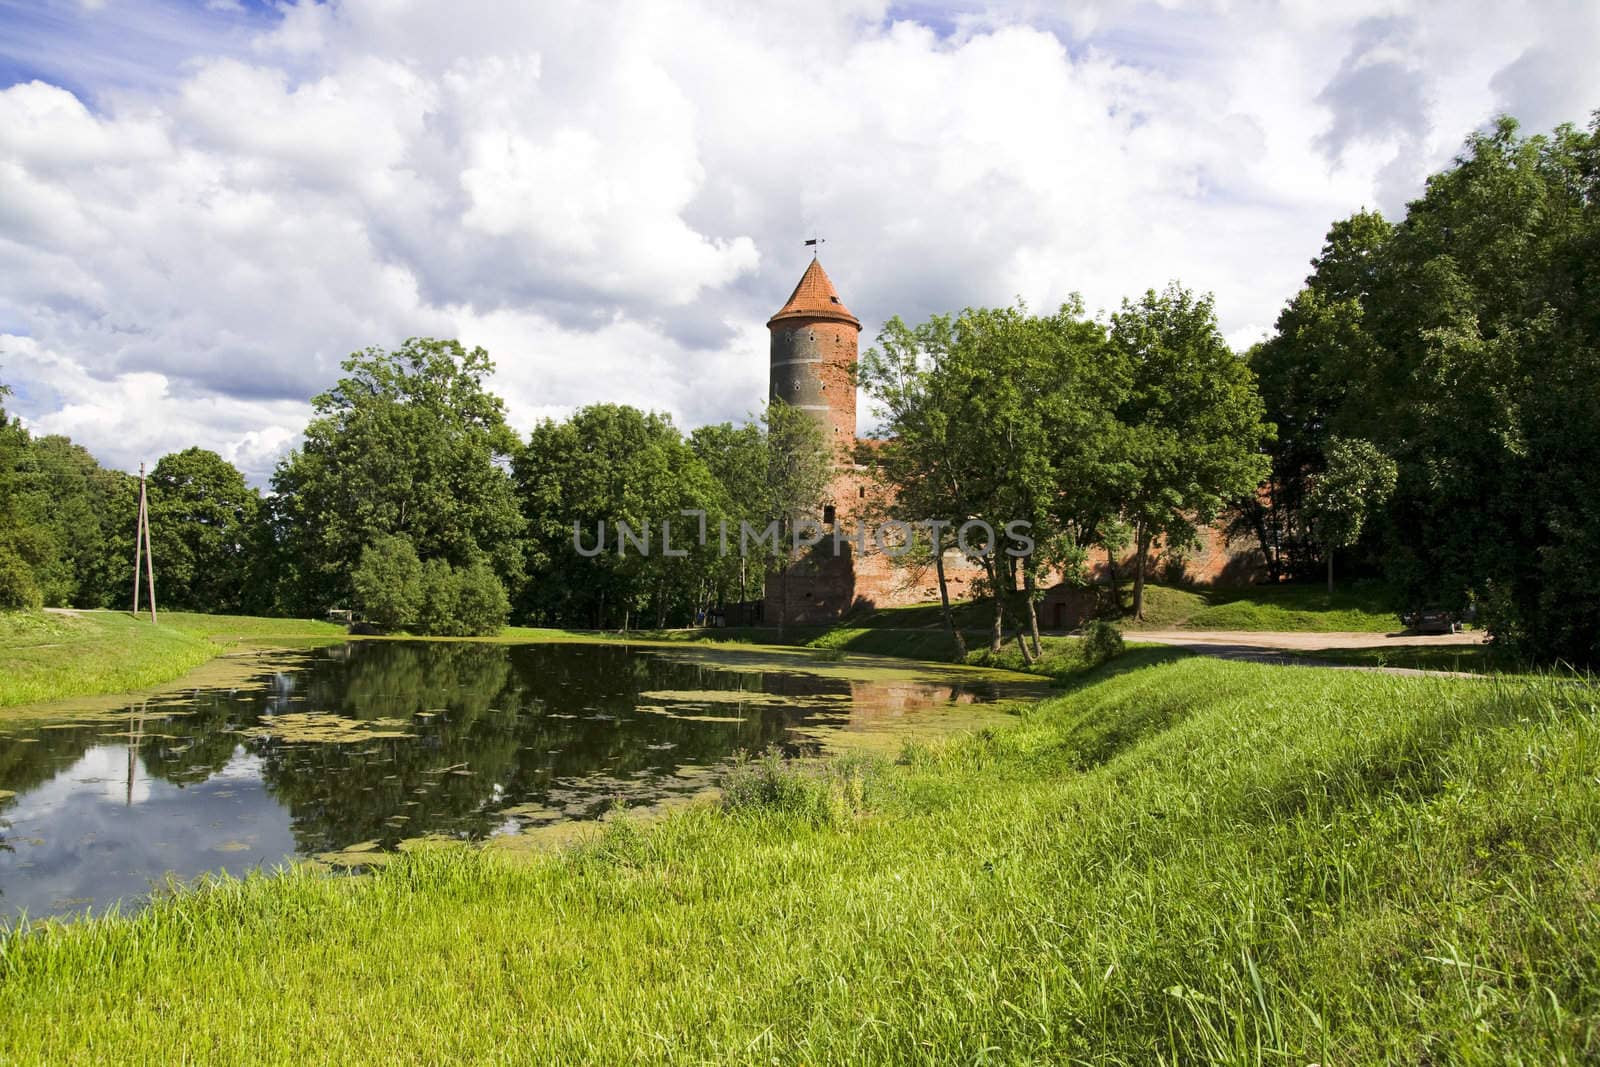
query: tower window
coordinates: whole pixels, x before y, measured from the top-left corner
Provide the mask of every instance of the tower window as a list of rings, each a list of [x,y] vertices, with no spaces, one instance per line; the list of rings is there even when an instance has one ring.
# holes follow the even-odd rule
[[[835,523],[836,519],[836,509],[834,505],[829,504],[824,506],[823,511],[823,523],[826,525],[831,525]]]
[[[864,499],[865,495],[865,490],[864,486],[860,486],[862,487],[858,487],[858,499]]]

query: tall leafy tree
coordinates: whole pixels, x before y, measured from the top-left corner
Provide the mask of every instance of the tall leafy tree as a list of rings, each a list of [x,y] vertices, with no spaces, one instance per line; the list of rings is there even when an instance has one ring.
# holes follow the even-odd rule
[[[1265,475],[1268,462],[1260,448],[1270,433],[1263,421],[1263,406],[1248,365],[1231,351],[1218,330],[1212,300],[1173,284],[1159,293],[1151,289],[1137,301],[1125,301],[1112,320],[1110,342],[1129,372],[1130,388],[1119,409],[1128,464],[1122,494],[1126,517],[1133,530],[1135,561],[1133,615],[1142,618],[1147,562],[1152,544],[1159,538],[1172,545],[1192,542],[1197,526],[1212,522],[1225,504],[1252,490]]]
[[[263,607],[253,599],[255,582],[263,570],[259,561],[262,506],[259,493],[246,482],[241,472],[215,452],[195,447],[161,457],[151,472],[148,485],[152,548],[160,597],[170,607],[212,612],[230,612]]]
[[[494,366],[483,348],[465,349],[458,341],[413,338],[391,353],[375,347],[354,354],[343,364],[345,375],[332,389],[313,398],[314,417],[305,432],[304,443],[281,463],[273,478],[274,510],[286,607],[312,613],[350,598],[350,577],[365,547],[388,535],[404,535],[422,560],[441,559],[457,568],[487,560],[502,583],[515,589],[523,581],[522,520],[508,470],[519,443],[505,422],[503,402],[484,386]]]
[[[1305,508],[1308,525],[1320,546],[1326,561],[1328,593],[1334,592],[1334,556],[1336,551],[1355,544],[1371,516],[1381,508],[1394,488],[1397,470],[1392,460],[1368,441],[1335,437],[1329,439],[1325,451],[1324,469],[1314,480],[1306,495]]]
[[[686,510],[706,511],[709,529],[727,512],[725,492],[667,416],[609,404],[586,407],[564,422],[546,421],[535,428],[515,464],[517,495],[527,522],[531,581],[518,608],[531,620],[601,627],[613,624],[625,627],[646,616],[661,625],[674,618],[688,622],[703,599],[716,562],[714,541],[699,545],[699,521],[681,514]],[[670,548],[688,556],[668,556],[663,549],[663,522],[671,524]],[[648,548],[631,539],[619,548],[623,524],[635,539],[648,535]]]
[[[819,521],[836,462],[849,458],[835,455],[822,425],[808,411],[773,398],[761,414],[765,442],[767,478],[762,502],[764,517],[777,526],[778,536],[776,560],[780,585],[778,626],[781,633],[788,621],[788,573],[795,560],[795,529],[802,520]]]
[[[759,421],[748,421],[738,425],[727,422],[699,427],[689,437],[690,446],[719,484],[725,497],[727,516],[736,529],[740,519],[752,520],[763,514],[767,485],[767,460],[766,439]],[[752,567],[744,554],[735,552],[720,560],[714,573],[717,599],[743,602],[760,598],[764,590],[765,567]]]
[[[136,503],[136,480],[123,472],[102,468],[88,451],[63,436],[50,435],[29,440],[16,465],[16,505],[20,516],[47,536],[53,548],[48,559],[39,569],[38,577],[45,604],[56,606],[105,607],[125,605],[130,590]]]
[[[0,383],[0,610],[37,609],[43,601],[36,573],[48,557],[35,529],[25,521],[18,504],[18,468],[28,444],[28,434],[17,420],[8,416],[2,404],[11,391]]]
[[[1278,317],[1275,336],[1251,350],[1249,357],[1264,402],[1266,420],[1277,428],[1269,473],[1264,489],[1240,499],[1231,524],[1231,532],[1256,537],[1272,579],[1308,573],[1319,555],[1303,511],[1309,481],[1325,467],[1327,442],[1334,433],[1350,432],[1348,413],[1379,398],[1352,397],[1352,390],[1363,393],[1366,376],[1377,355],[1366,316],[1369,303],[1383,279],[1384,249],[1394,229],[1380,214],[1364,211],[1333,225],[1306,285]]]
[[[959,316],[937,316],[913,328],[892,318],[861,362],[858,376],[884,421],[887,439],[871,449],[871,466],[888,488],[891,514],[908,521],[936,519],[955,527],[979,518],[1000,533],[1010,521],[1028,522],[1036,541],[1056,548],[1049,561],[1059,567],[1081,560],[1081,548],[1097,542],[1116,509],[1114,493],[1121,462],[1113,407],[1126,381],[1106,352],[1104,327],[1085,319],[1076,298],[1050,316],[1030,316],[1025,308],[964,310]],[[977,558],[984,564],[995,610],[990,648],[997,650],[1004,634],[1005,600],[1014,587],[1017,563],[998,552]],[[966,649],[950,609],[942,553],[934,555],[946,625],[959,655]],[[1038,646],[1033,601],[1040,558],[1032,555],[1021,562],[1028,614]]]

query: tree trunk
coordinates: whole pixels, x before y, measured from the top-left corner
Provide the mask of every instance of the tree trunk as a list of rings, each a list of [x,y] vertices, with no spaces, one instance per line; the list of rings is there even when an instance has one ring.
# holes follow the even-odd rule
[[[1018,645],[1025,666],[1031,666],[1034,662],[1035,657],[1030,653],[1023,629],[1019,626],[1015,633],[1015,639]]]
[[[1135,620],[1143,620],[1143,601],[1148,543],[1148,536],[1145,524],[1141,521],[1136,527],[1136,552],[1132,615]]]
[[[1004,636],[1004,592],[1001,586],[999,575],[999,567],[992,556],[985,560],[985,569],[988,576],[994,612],[991,635],[990,652],[997,655],[1002,651]]]
[[[958,661],[965,662],[967,651],[963,635],[955,623],[950,604],[943,561],[942,545],[934,544],[935,565],[943,617],[957,652]]]
[[[1025,567],[1024,572],[1024,590],[1027,601],[1027,608],[1031,631],[1034,657],[1042,656],[1042,650],[1040,632],[1034,595],[1035,591],[1035,581],[1033,573]]]
[[[1327,591],[1330,598],[1334,592],[1334,560],[1332,547],[1327,550]]]

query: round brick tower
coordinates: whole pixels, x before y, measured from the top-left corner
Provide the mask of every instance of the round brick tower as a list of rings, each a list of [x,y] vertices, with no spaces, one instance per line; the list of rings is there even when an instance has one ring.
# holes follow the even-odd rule
[[[842,303],[832,283],[818,261],[813,258],[786,304],[768,322],[770,333],[770,397],[812,412],[822,423],[835,447],[846,452],[855,444],[856,392],[851,377],[857,359],[860,322]]]

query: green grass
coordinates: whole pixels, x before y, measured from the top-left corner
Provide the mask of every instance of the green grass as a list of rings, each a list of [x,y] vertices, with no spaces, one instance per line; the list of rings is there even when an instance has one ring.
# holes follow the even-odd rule
[[[1146,586],[1144,621],[1121,620],[1128,629],[1190,629],[1248,631],[1331,632],[1395,632],[1402,629],[1390,589],[1373,583],[1337,587],[1331,598],[1323,585],[1286,584],[1223,589]],[[1131,590],[1124,590],[1124,604],[1131,600]]]
[[[0,707],[65,698],[125,692],[147,688],[171,681],[238,644],[284,638],[335,638],[343,635],[343,628],[325,622],[172,612],[158,613],[158,626],[118,611],[86,611],[69,613],[0,613]]]
[[[1286,656],[1350,666],[1385,667],[1491,675],[1544,676],[1575,678],[1592,681],[1592,676],[1557,667],[1538,670],[1503,654],[1492,645],[1470,646],[1399,646],[1390,648],[1344,649],[1332,648],[1301,652],[1284,652]]]
[[[1132,650],[1006,729],[909,748],[899,765],[856,764],[826,772],[760,763],[732,785],[729,809],[704,806],[648,824],[619,823],[567,851],[516,859],[462,848],[409,854],[370,878],[328,877],[304,870],[183,893],[133,916],[45,927],[0,940],[0,1062],[986,1062],[1322,1064],[1595,1062],[1600,1050],[1600,713],[1593,688],[1545,683],[1422,679],[1265,666]]]

